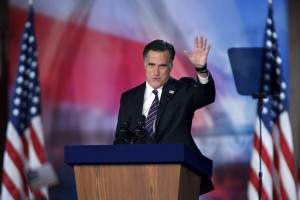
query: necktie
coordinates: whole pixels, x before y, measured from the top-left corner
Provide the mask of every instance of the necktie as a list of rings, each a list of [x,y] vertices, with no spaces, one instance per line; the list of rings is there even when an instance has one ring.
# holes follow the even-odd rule
[[[153,124],[155,120],[156,116],[159,103],[158,96],[158,91],[156,90],[151,91],[154,93],[155,97],[153,101],[149,110],[147,118],[145,124],[145,129],[146,129],[148,134],[149,134],[152,138],[154,134],[153,129]]]

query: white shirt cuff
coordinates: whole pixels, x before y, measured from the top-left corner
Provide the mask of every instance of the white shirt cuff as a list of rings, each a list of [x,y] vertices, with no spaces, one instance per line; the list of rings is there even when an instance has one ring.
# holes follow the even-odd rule
[[[205,84],[208,83],[209,79],[209,72],[207,76],[208,77],[201,77],[197,72],[197,75],[201,84]]]

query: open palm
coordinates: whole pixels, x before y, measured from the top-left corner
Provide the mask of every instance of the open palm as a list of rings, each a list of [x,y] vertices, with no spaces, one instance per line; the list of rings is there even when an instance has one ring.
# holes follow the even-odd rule
[[[201,68],[206,64],[208,56],[211,47],[210,43],[208,46],[207,43],[207,38],[201,36],[199,42],[197,35],[194,40],[194,49],[193,53],[189,53],[186,49],[184,52],[184,53],[193,65],[198,68]]]

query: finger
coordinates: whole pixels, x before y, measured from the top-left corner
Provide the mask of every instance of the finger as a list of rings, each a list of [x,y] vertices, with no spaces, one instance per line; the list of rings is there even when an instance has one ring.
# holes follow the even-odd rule
[[[200,36],[199,47],[202,48],[203,48],[203,36]]]
[[[206,47],[207,42],[207,38],[205,37],[204,36],[203,43],[203,49],[207,48]]]
[[[194,49],[198,48],[198,37],[197,35],[194,39]]]
[[[186,50],[184,50],[183,52],[189,59],[191,56],[191,54]]]
[[[209,44],[207,48],[207,49],[208,54],[211,48],[211,44]]]

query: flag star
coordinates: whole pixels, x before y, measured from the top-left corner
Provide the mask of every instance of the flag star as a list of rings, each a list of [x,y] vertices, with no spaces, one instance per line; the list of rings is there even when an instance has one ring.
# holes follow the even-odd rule
[[[32,47],[29,47],[28,50],[29,53],[33,52],[32,51]]]
[[[27,64],[30,64],[32,60],[33,59],[29,58],[27,60]]]
[[[40,92],[40,88],[37,86],[35,89],[36,92]]]
[[[37,64],[34,60],[31,64],[32,69],[33,68],[37,67]]]
[[[28,37],[28,33],[24,33],[23,35],[23,39],[27,39]]]
[[[267,29],[266,33],[269,37],[270,36],[272,35],[272,31],[269,29]]]
[[[270,75],[269,74],[265,74],[264,78],[265,78],[266,81],[269,81],[270,79]]]
[[[37,108],[35,107],[31,107],[30,111],[32,115],[33,114],[36,114],[37,110]]]
[[[34,42],[35,39],[34,36],[30,36],[29,39],[30,44],[31,43]]]
[[[286,83],[284,82],[281,83],[281,88],[285,90],[286,88]]]
[[[281,73],[279,68],[276,68],[276,74],[279,75],[281,74],[279,73]]]
[[[22,84],[24,79],[23,80],[23,76],[22,78],[21,76],[17,78],[17,83]]]
[[[268,17],[267,22],[270,26],[272,24],[272,20],[273,19],[269,18]]]
[[[25,59],[25,55],[21,54],[23,55],[20,55],[20,60],[22,63]]]
[[[268,98],[264,98],[263,101],[264,103],[268,103],[269,101],[269,99]]]
[[[283,100],[287,97],[286,96],[284,92],[281,92],[279,96],[280,99]]]
[[[36,95],[34,98],[33,96],[33,101],[34,103],[38,103],[39,101],[39,99]]]
[[[265,65],[266,69],[269,69],[267,70],[271,69],[271,64],[267,62]]]
[[[271,114],[272,118],[275,118],[276,116],[276,112],[273,111],[275,110],[271,110]]]
[[[272,42],[269,40],[266,41],[266,46],[269,48],[273,47],[272,46]]]
[[[35,72],[31,72],[29,76],[30,76],[31,79],[35,78]]]
[[[277,39],[277,33],[275,32],[273,32],[273,35],[272,35],[274,39]]]
[[[22,50],[26,50],[27,46],[26,44],[22,44],[21,47]]]
[[[21,103],[20,98],[16,98],[14,99],[14,103],[16,106],[20,105],[20,101]]]
[[[277,57],[276,60],[276,62],[279,66],[282,62],[282,61],[281,57]]]
[[[263,114],[267,114],[268,113],[268,109],[265,107],[263,107],[262,112]]]
[[[19,110],[15,108],[15,110],[14,108],[12,112],[14,116],[18,116],[19,114]]]
[[[265,92],[269,91],[269,86],[268,85],[264,85],[263,88],[263,89]]]
[[[28,85],[28,88],[31,89],[33,88],[33,83],[31,81]]]
[[[28,28],[32,25],[31,24],[30,22],[26,22],[25,27]]]
[[[19,72],[23,73],[25,70],[25,69],[24,65],[20,65],[19,70]]]
[[[29,93],[28,95],[28,99],[31,100],[32,98],[32,93]]]
[[[18,87],[16,88],[16,92],[19,96],[22,92],[22,88],[21,87]]]
[[[278,108],[281,112],[283,110],[283,106],[284,105],[280,104],[279,103]]]

